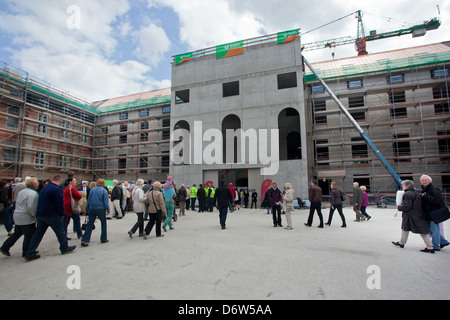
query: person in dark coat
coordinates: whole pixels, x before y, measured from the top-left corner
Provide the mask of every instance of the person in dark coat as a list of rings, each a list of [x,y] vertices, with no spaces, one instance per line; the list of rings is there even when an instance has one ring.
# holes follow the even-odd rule
[[[281,191],[277,188],[277,184],[276,182],[272,182],[272,188],[267,191],[269,194],[269,199],[270,205],[272,208],[272,214],[274,227],[278,227],[276,226],[282,227],[281,210],[282,195]]]
[[[434,253],[433,245],[429,236],[424,213],[422,209],[422,196],[415,190],[413,181],[405,180],[402,183],[402,187],[405,192],[403,197],[402,204],[396,208],[402,212],[402,228],[401,240],[398,242],[391,242],[395,245],[404,248],[408,238],[409,232],[412,232],[420,235],[425,243],[426,244],[426,248],[420,251]]]
[[[330,209],[329,214],[328,221],[325,225],[331,226],[332,218],[335,210],[337,209],[342,221],[342,223],[341,227],[346,228],[346,222],[345,217],[343,213],[342,206],[342,200],[343,196],[342,191],[338,189],[338,186],[336,182],[331,182],[331,188],[330,205]]]
[[[214,205],[218,208],[221,227],[222,229],[226,229],[226,221],[228,209],[232,204],[233,206],[233,199],[231,191],[228,187],[225,186],[225,182],[222,180],[220,181],[219,182],[219,187],[215,190],[214,201]]]
[[[60,187],[62,180],[61,176],[55,175],[49,184],[43,188],[39,196],[36,214],[37,226],[29,245],[26,255],[26,260],[32,260],[40,258],[36,251],[48,228],[51,227],[57,237],[60,247],[59,247],[62,254],[73,252],[76,246],[69,246],[68,243],[66,233],[63,226],[62,219],[66,214],[64,208],[63,192]]]
[[[425,214],[425,218],[429,234],[432,236],[432,241],[434,249],[438,251],[442,248],[449,245],[449,241],[447,241],[441,233],[439,224],[434,223],[434,222],[429,214],[429,212],[439,209],[445,205],[441,191],[437,187],[432,184],[432,178],[427,175],[423,175],[420,179],[422,186],[422,208]]]
[[[199,204],[199,211],[197,212],[202,212],[206,211],[206,194],[205,189],[204,189],[202,184],[200,184],[198,189],[197,192],[197,197]]]
[[[309,216],[307,222],[305,226],[311,227],[313,221],[314,211],[317,210],[317,213],[319,217],[320,223],[318,227],[319,228],[323,228],[323,216],[321,212],[322,190],[318,185],[318,183],[315,179],[310,182],[311,183],[311,187],[309,188],[308,193],[309,201],[311,202]]]

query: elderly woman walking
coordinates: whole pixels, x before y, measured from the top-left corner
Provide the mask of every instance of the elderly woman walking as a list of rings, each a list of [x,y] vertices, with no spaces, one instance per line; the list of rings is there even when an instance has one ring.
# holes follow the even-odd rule
[[[166,213],[166,209],[163,195],[160,191],[161,187],[161,183],[158,181],[153,182],[153,190],[148,192],[147,193],[148,211],[150,219],[145,228],[143,235],[144,239],[146,240],[152,229],[156,223],[156,237],[162,237],[165,235],[161,235],[161,221],[163,217]]]
[[[295,195],[295,191],[290,183],[286,183],[285,186],[285,193],[283,196],[283,207],[285,211],[286,221],[287,219],[287,225],[284,229],[291,230],[292,230],[292,223],[291,214],[294,209],[293,202]]]
[[[426,248],[419,251],[425,252],[434,253],[433,245],[429,236],[425,219],[424,213],[422,210],[422,196],[415,190],[413,181],[407,180],[402,182],[402,187],[405,192],[403,198],[402,204],[396,208],[400,211],[402,211],[402,227],[401,240],[398,242],[392,242],[395,246],[399,246],[400,248],[404,248],[410,232],[418,234],[421,236],[426,245]]]
[[[135,225],[131,229],[128,234],[131,239],[133,235],[139,227],[139,235],[143,237],[144,229],[144,212],[146,212],[146,203],[147,199],[145,194],[143,190],[144,180],[139,178],[136,182],[136,185],[132,191],[133,209],[137,216],[137,221]]]

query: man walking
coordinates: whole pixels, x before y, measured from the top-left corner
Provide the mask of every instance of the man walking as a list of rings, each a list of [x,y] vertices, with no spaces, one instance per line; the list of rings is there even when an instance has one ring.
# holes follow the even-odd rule
[[[267,191],[270,204],[272,211],[273,223],[274,227],[278,227],[276,226],[282,227],[281,211],[282,195],[281,191],[277,188],[277,184],[276,182],[272,182],[272,187]]]
[[[317,181],[315,180],[310,181],[311,185],[311,186],[308,191],[309,199],[311,203],[310,207],[310,211],[307,223],[304,224],[309,227],[313,226],[312,225],[314,212],[316,209],[319,217],[320,223],[318,227],[319,228],[323,228],[323,217],[321,212],[322,190],[318,185]]]
[[[359,186],[359,182],[354,182],[353,185],[353,195],[352,199],[353,211],[355,212],[356,216],[355,222],[359,222],[365,219],[360,210],[361,205],[362,201],[362,191]]]
[[[55,234],[60,244],[60,250],[62,254],[71,253],[77,246],[68,246],[67,236],[63,226],[62,219],[65,215],[63,200],[63,192],[60,187],[62,180],[61,175],[55,175],[47,185],[40,192],[36,214],[37,225],[36,230],[31,240],[25,257],[27,261],[34,260],[40,258],[36,251],[48,227],[51,227]]]
[[[222,179],[220,182],[219,180],[219,187],[215,190],[214,199],[214,205],[218,208],[219,212],[220,224],[222,229],[226,229],[226,220],[227,216],[228,208],[229,207],[233,205],[233,198],[230,189],[227,187],[225,187],[225,183]]]

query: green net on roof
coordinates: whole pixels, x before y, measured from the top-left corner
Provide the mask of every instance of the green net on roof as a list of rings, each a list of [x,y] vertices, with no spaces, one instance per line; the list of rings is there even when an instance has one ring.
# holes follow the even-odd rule
[[[423,66],[433,64],[445,63],[450,61],[450,51],[447,52],[431,54],[424,54],[406,58],[391,60],[388,59],[369,64],[355,65],[349,66],[347,65],[339,68],[324,70],[316,70],[319,75],[324,79],[352,76],[373,73],[419,66]],[[318,80],[312,72],[309,72],[304,74],[304,82],[310,82]]]

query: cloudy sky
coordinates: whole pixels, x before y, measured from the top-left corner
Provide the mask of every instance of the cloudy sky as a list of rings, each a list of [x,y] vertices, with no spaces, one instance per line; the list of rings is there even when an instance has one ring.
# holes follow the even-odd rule
[[[442,22],[440,29],[430,32],[424,37],[413,39],[410,35],[367,43],[369,53],[450,40],[450,0],[422,1],[400,0],[324,0],[317,2],[301,0],[12,0],[0,0],[0,67],[7,63],[90,101],[170,87],[172,56],[183,53],[230,42],[297,28],[304,34],[301,41],[305,43],[347,36],[356,36],[357,22],[353,15],[310,33],[305,32],[362,9],[366,34],[371,30],[382,32],[397,30],[439,16]],[[303,52],[311,62],[331,59],[331,49]],[[353,44],[335,48],[335,59],[356,55]]]

